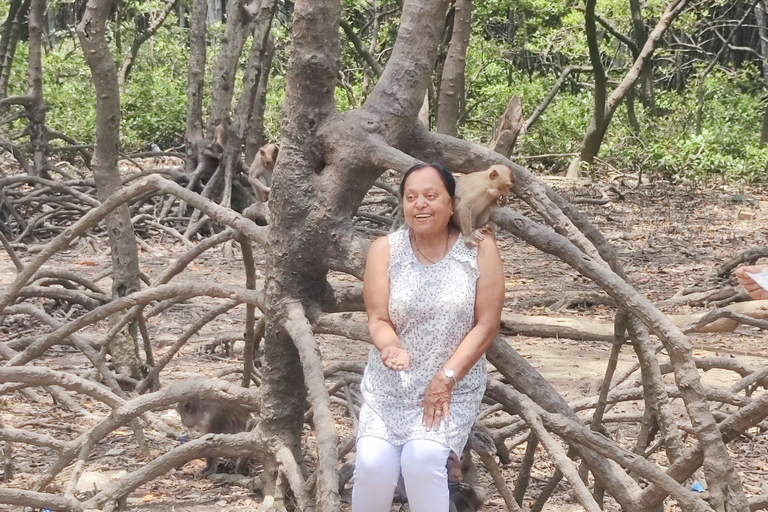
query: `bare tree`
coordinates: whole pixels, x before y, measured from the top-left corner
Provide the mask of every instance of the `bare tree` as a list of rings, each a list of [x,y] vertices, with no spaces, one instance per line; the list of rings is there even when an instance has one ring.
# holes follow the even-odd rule
[[[642,72],[653,53],[658,42],[674,20],[686,6],[688,0],[673,0],[666,8],[655,27],[648,37],[643,48],[632,66],[619,85],[606,100],[602,92],[603,88],[599,84],[605,80],[604,74],[594,68],[597,64],[602,70],[602,65],[597,63],[599,59],[599,49],[596,44],[596,40],[589,43],[590,51],[590,57],[595,75],[595,107],[591,121],[583,140],[580,156],[571,161],[566,177],[573,178],[579,177],[581,162],[591,164],[598,153],[609,124],[615,111],[640,77]],[[593,16],[594,2],[588,2],[584,17],[587,21],[587,33],[588,41],[595,39],[590,33],[594,30],[594,21]]]
[[[756,19],[758,24],[759,50],[762,57],[762,75],[765,86],[768,87],[768,20],[766,17],[766,6],[764,1],[758,1],[755,6]],[[762,146],[768,143],[768,105],[765,106],[763,117],[760,139],[760,145]]]
[[[457,136],[458,122],[465,93],[465,65],[471,30],[472,0],[456,0],[455,5],[455,10],[452,35],[442,72],[436,118],[436,132],[453,136]]]
[[[0,99],[4,99],[7,95],[11,69],[19,36],[19,28],[25,15],[29,12],[30,0],[12,0],[9,5],[8,14],[3,26],[0,38]],[[0,112],[4,112],[1,108]]]
[[[92,161],[94,178],[99,198],[103,201],[121,189],[121,179],[117,165],[119,153],[120,107],[120,95],[116,65],[109,48],[106,33],[106,24],[113,0],[89,0],[77,31],[86,61],[91,71],[97,100],[96,119],[96,145]],[[113,265],[112,282],[112,293],[114,297],[123,297],[140,290],[140,277],[138,253],[130,214],[127,205],[123,205],[106,218]],[[114,337],[109,348],[119,372],[137,379],[141,376],[141,363],[138,356],[134,326],[134,333]]]
[[[261,227],[236,211],[151,172],[99,201],[92,200],[89,212],[47,244],[0,293],[0,315],[25,314],[46,318],[28,304],[17,304],[49,258],[129,203],[157,192],[175,197],[227,229],[193,247],[145,289],[124,297],[107,298],[80,317],[55,326],[17,353],[0,340],[0,356],[9,360],[0,370],[0,393],[38,386],[59,386],[105,404],[112,412],[90,429],[68,441],[13,429],[1,429],[0,440],[48,447],[58,452],[34,486],[43,490],[67,468],[73,466],[64,494],[0,488],[0,502],[79,512],[96,508],[109,509],[138,487],[195,456],[256,455],[264,465],[264,494],[278,500],[290,487],[298,510],[339,510],[339,455],[352,448],[353,438],[340,443],[330,403],[333,392],[325,382],[341,365],[323,365],[316,334],[332,334],[369,342],[365,326],[347,313],[363,310],[360,282],[338,287],[331,270],[361,278],[369,242],[356,231],[352,219],[373,184],[386,189],[379,179],[388,170],[403,172],[417,162],[437,162],[464,174],[496,164],[510,165],[515,174],[514,193],[537,214],[530,217],[504,207],[494,214],[495,223],[537,249],[553,255],[599,285],[619,308],[610,340],[615,343],[600,393],[578,408],[593,410],[590,429],[576,411],[502,336],[488,350],[488,359],[510,384],[489,381],[488,393],[511,418],[525,441],[533,433],[559,469],[550,482],[566,478],[586,510],[598,510],[605,491],[625,510],[655,511],[670,496],[686,511],[746,512],[750,508],[726,444],[768,416],[768,394],[747,398],[736,393],[768,379],[768,370],[754,370],[727,360],[716,363],[745,375],[730,392],[703,387],[690,341],[675,323],[632,287],[614,249],[584,215],[526,169],[486,147],[431,131],[418,119],[434,68],[448,5],[442,0],[406,0],[392,56],[362,107],[339,113],[334,100],[341,57],[339,30],[342,8],[340,0],[298,0],[295,4],[280,151],[269,203],[270,225]],[[178,383],[137,398],[120,396],[114,375],[96,350],[76,334],[79,330],[118,314],[107,338],[145,311],[148,316],[192,297],[215,297],[227,300],[208,311],[171,346],[137,387],[143,393],[188,339],[205,324],[238,304],[247,304],[246,336],[252,346],[258,329],[265,334],[263,381],[258,391],[211,380]],[[194,396],[244,404],[260,413],[253,430],[238,434],[209,436],[177,446],[84,500],[73,493],[96,444],[122,425],[139,420],[163,428],[151,412]],[[99,95],[98,137],[94,165],[102,175],[115,168],[119,116],[116,71],[103,36],[109,0],[90,0],[80,30]],[[598,431],[610,403],[644,399],[647,416],[656,416],[669,463],[666,467],[626,449]],[[180,285],[168,282],[203,251],[236,238],[244,245],[245,286],[193,282]],[[71,374],[29,365],[53,346],[69,342],[90,359],[109,387]],[[616,359],[626,336],[636,345],[642,382],[632,389],[611,387],[632,375],[614,376]],[[245,91],[234,110],[234,124],[246,122],[253,109],[248,98],[256,87],[256,66],[248,66]],[[683,445],[668,405],[681,397],[696,444]],[[682,483],[701,466],[710,490],[706,500]],[[267,257],[263,287],[257,283],[250,243],[261,244]],[[316,454],[302,453],[307,404],[311,406]],[[650,336],[657,336],[669,355],[669,364],[659,365]],[[736,412],[713,411],[710,401],[736,405]],[[678,387],[667,388],[660,376],[672,372]],[[492,456],[481,458],[500,482]],[[309,475],[303,460],[314,457],[314,474]],[[257,328],[252,315],[257,307],[264,315]],[[239,152],[243,134],[235,129]],[[583,471],[576,469],[575,458],[581,458]],[[632,72],[638,74],[643,64],[636,62]],[[507,491],[508,508],[516,510]],[[636,76],[618,89],[631,87]],[[554,436],[568,444],[565,451]],[[648,446],[645,434],[638,446]],[[4,177],[0,185],[16,181]]]

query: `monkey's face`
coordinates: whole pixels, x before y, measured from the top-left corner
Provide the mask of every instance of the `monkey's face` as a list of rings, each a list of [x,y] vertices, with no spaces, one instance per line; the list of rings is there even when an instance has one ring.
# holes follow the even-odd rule
[[[491,183],[491,192],[493,196],[497,198],[497,203],[499,206],[503,206],[507,204],[509,195],[514,182],[512,169],[504,165],[494,165],[489,170],[491,171],[489,175]]]
[[[437,170],[428,167],[416,171],[409,175],[404,187],[403,210],[405,221],[417,234],[430,236],[445,231],[452,214],[452,200]]]
[[[260,149],[260,156],[262,167],[269,170],[273,170],[275,165],[279,150],[278,144],[270,143]]]
[[[185,402],[181,402],[177,405],[176,409],[180,416],[183,425],[188,428],[194,429],[199,425],[201,418],[201,412],[200,410],[193,401],[187,401]]]
[[[448,472],[448,481],[454,483],[459,483],[463,481],[462,461],[462,457],[457,455],[455,452],[451,451],[449,455],[448,460],[446,465]]]

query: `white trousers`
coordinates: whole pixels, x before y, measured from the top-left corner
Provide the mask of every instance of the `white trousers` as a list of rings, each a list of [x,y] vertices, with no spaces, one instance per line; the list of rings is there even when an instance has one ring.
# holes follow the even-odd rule
[[[410,441],[401,446],[397,446],[376,437],[364,436],[358,439],[352,497],[352,512],[390,512],[395,490],[399,476],[402,472],[411,512],[447,512],[449,508],[449,496],[446,463],[451,449],[436,441],[418,439]]]

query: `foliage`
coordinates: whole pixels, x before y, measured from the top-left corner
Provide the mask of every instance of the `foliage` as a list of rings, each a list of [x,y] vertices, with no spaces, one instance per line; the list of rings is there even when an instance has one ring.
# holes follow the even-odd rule
[[[758,68],[748,62],[714,71],[707,77],[702,133],[695,135],[696,78],[707,59],[691,60],[682,71],[674,67],[677,48],[669,42],[656,52],[656,114],[646,110],[639,101],[634,101],[640,129],[630,127],[625,104],[619,108],[607,132],[599,157],[617,169],[633,172],[657,173],[672,179],[696,179],[711,176],[751,180],[764,179],[768,162],[768,150],[759,147],[759,127],[767,98]],[[472,37],[467,57],[465,110],[459,125],[460,136],[486,145],[492,137],[496,122],[513,94],[521,98],[526,116],[530,115],[568,64],[585,65],[589,63],[580,4],[561,0],[475,0]],[[142,47],[121,96],[122,112],[121,142],[124,151],[144,148],[154,141],[164,147],[183,140],[186,112],[187,33],[173,13],[158,33]],[[50,126],[83,143],[93,142],[95,101],[89,73],[72,27],[57,32],[55,42],[44,54],[44,84]],[[572,73],[540,120],[518,141],[516,152],[522,155],[578,153],[593,110],[590,72]],[[383,65],[390,54],[399,23],[398,0],[371,2],[344,0],[345,18],[368,46],[374,31],[373,8],[379,11],[378,40],[372,51]],[[281,3],[273,29],[276,45],[267,98],[264,129],[268,140],[279,140],[290,39],[290,3]],[[365,63],[342,32],[342,78],[335,94],[340,111],[360,107],[375,81],[374,76],[365,90]],[[609,76],[609,93],[623,77],[633,58],[619,40],[601,29],[600,46]],[[122,49],[112,48],[119,67],[135,36],[141,14],[160,7],[158,2],[130,3],[121,27]],[[606,0],[598,3],[598,13],[624,34],[631,34],[629,4],[624,0]],[[675,22],[681,34],[697,32],[721,9],[723,2],[712,1],[702,10],[688,10]],[[18,44],[9,94],[24,94],[26,87],[26,42]],[[219,24],[208,27],[208,64],[205,89],[209,95],[211,76],[224,26]],[[643,16],[651,26],[666,6],[665,0],[643,2]],[[568,156],[537,161],[546,170],[559,173],[567,166]],[[240,62],[240,77],[247,58],[247,47]],[[235,94],[236,101],[242,84],[238,78]]]

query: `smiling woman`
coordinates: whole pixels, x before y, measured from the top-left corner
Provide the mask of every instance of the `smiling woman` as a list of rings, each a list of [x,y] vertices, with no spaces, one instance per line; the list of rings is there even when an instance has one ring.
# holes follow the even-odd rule
[[[400,187],[405,219],[409,228],[375,241],[371,246],[365,271],[364,290],[370,333],[375,347],[371,351],[362,384],[364,403],[360,413],[353,505],[353,511],[383,512],[390,509],[397,480],[402,471],[410,508],[414,512],[449,510],[449,498],[446,464],[450,451],[462,453],[485,390],[486,374],[485,351],[497,334],[504,295],[503,271],[495,240],[488,237],[476,247],[467,247],[459,231],[451,222],[455,182],[451,174],[438,164],[413,166],[405,175]]]

